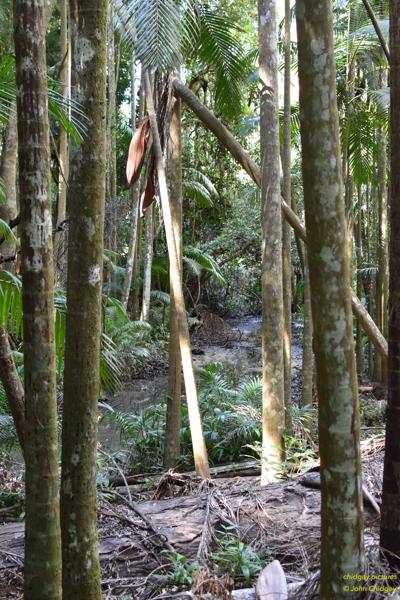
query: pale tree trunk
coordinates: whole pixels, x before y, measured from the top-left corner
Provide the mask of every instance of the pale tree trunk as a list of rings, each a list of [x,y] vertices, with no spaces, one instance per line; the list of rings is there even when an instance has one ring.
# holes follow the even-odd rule
[[[296,0],[299,64],[301,133],[304,193],[313,322],[319,408],[319,443],[321,463],[321,598],[348,598],[348,592],[343,589],[344,576],[353,573],[362,573],[364,564],[363,543],[363,517],[361,483],[361,466],[359,440],[359,409],[352,326],[350,279],[351,267],[346,231],[344,198],[342,189],[339,138],[339,124],[336,97],[336,69],[333,47],[333,23],[332,4],[330,0]]]
[[[45,6],[43,1],[31,2],[16,0],[14,4],[14,31],[16,62],[18,119],[19,182],[21,213],[21,247],[24,342],[24,379],[26,418],[25,423],[25,484],[26,488],[25,507],[25,534],[24,597],[28,600],[61,599],[61,567],[57,447],[57,429],[53,284],[54,280],[49,161],[49,126],[47,108],[47,84],[45,30]]]
[[[133,278],[136,283],[139,279],[141,268],[141,259],[142,237],[143,221],[141,218],[138,223],[138,227],[135,258],[133,269]],[[140,285],[135,285],[132,296],[131,318],[135,320],[139,319],[141,311],[140,308],[140,293],[141,289]]]
[[[171,290],[177,315],[179,332],[179,340],[185,385],[195,467],[197,474],[202,477],[209,478],[210,474],[206,446],[202,426],[193,367],[189,330],[186,315],[177,246],[174,233],[165,169],[160,140],[149,75],[145,73],[145,84],[146,98],[152,133],[158,183],[170,264],[170,278],[172,286]]]
[[[2,151],[0,161],[0,177],[3,181],[5,192],[5,202],[0,207],[0,218],[8,223],[17,216],[18,209],[17,202],[16,175],[18,142],[17,125],[16,103],[12,102],[9,112],[7,124],[4,130],[3,138]],[[1,244],[0,251],[0,255],[6,258],[13,256],[16,252],[16,245],[11,242],[5,241]],[[7,269],[14,272],[15,270],[15,265],[12,261],[7,263]]]
[[[59,158],[58,192],[56,225],[61,231],[56,231],[54,239],[54,249],[58,280],[65,285],[66,255],[65,232],[61,226],[66,218],[66,203],[69,168],[69,158],[68,147],[69,143],[68,134],[61,125],[59,137]],[[61,67],[60,71],[61,93],[67,101],[71,98],[71,58],[68,19],[68,0],[61,0],[60,6],[61,20]]]
[[[263,419],[262,468],[261,483],[265,484],[272,480],[281,469],[281,462],[284,457],[284,435],[285,421],[283,343],[284,325],[282,277],[282,225],[280,191],[280,163],[278,97],[278,78],[276,12],[275,0],[259,0],[258,5],[259,39],[260,114],[261,164],[262,248],[262,352],[263,374]]]
[[[313,355],[312,340],[313,332],[311,306],[311,295],[309,274],[308,261],[307,255],[305,256],[304,283],[304,305],[303,340],[302,365],[302,387],[301,406],[303,407],[307,406],[311,407],[313,402]]]
[[[388,251],[388,204],[387,181],[387,143],[385,131],[380,127],[377,132],[377,140],[379,151],[377,159],[377,210],[378,214],[377,233],[377,268],[376,291],[376,316],[375,320],[377,325],[386,337],[388,334],[388,329],[387,310],[389,278],[388,267],[389,260]],[[387,372],[386,363],[378,357],[376,359],[378,380],[385,386],[387,385]],[[379,81],[379,88],[387,87],[387,79],[386,74],[380,74]]]
[[[179,81],[174,81],[174,92],[178,96],[189,106],[207,128],[214,133],[217,138],[243,168],[253,180],[257,186],[261,188],[261,174],[258,166],[224,125],[218,119],[215,114],[202,104],[196,95]],[[382,358],[387,361],[388,352],[386,340],[373,320],[371,316],[355,294],[352,294],[352,309],[354,314],[361,324],[363,329]],[[306,232],[297,215],[286,203],[283,199],[281,199],[282,211],[299,238],[306,242]]]
[[[390,31],[390,54],[391,58],[390,77],[391,111],[391,178],[390,223],[391,227],[390,246],[389,315],[389,352],[388,375],[388,404],[386,416],[386,438],[383,483],[380,541],[382,548],[388,550],[387,559],[398,567],[400,552],[400,482],[399,478],[400,458],[400,448],[399,444],[400,430],[400,421],[399,417],[400,407],[400,256],[400,0],[391,0]]]
[[[292,321],[292,275],[291,252],[291,227],[283,216],[282,237],[283,254],[282,258],[283,272],[283,295],[284,317],[284,384],[285,418],[286,432],[290,435],[292,431],[292,403],[291,398],[292,390],[291,361],[291,345],[292,335],[291,331]],[[291,17],[290,0],[285,0],[285,20],[284,41],[285,45],[284,58],[285,63],[284,82],[284,132],[283,155],[283,196],[287,204],[291,206],[291,81],[291,66],[290,37]]]
[[[363,286],[362,277],[360,272],[363,262],[362,233],[362,202],[363,200],[361,186],[359,186],[357,194],[358,194],[358,209],[357,224],[355,228],[355,244],[357,264],[357,275],[356,279],[357,283],[357,296],[361,299]],[[364,370],[364,353],[362,329],[358,321],[357,320],[356,329],[356,361],[358,374],[363,374]]]
[[[71,7],[72,77],[73,98],[81,104],[88,119],[87,133],[79,148],[71,144],[68,208],[69,226],[66,333],[63,416],[62,451],[61,518],[63,557],[63,600],[89,599],[100,600],[101,595],[97,524],[96,477],[98,402],[100,383],[99,379],[103,253],[106,153],[106,46],[107,0],[73,0]]]
[[[151,289],[151,279],[153,255],[153,205],[151,205],[147,211],[144,218],[145,224],[144,249],[144,265],[143,288],[142,308],[141,319],[145,321],[149,321],[150,315]]]
[[[171,293],[170,314],[169,366],[168,377],[168,391],[164,467],[169,468],[174,467],[178,462],[180,455],[181,400],[181,363],[179,339],[178,316],[173,296]],[[173,102],[170,131],[169,173],[170,187],[170,205],[172,221],[180,272],[182,278],[182,168],[181,145],[181,99],[175,98]],[[171,290],[174,282],[170,281]],[[172,271],[170,277],[172,278]]]
[[[125,309],[127,309],[130,293],[134,268],[137,245],[139,217],[140,183],[139,179],[132,188],[131,193],[132,210],[131,213],[131,230],[127,257],[126,262],[121,301]],[[133,56],[131,68],[131,121],[132,133],[136,128],[136,98],[135,75],[135,61]],[[142,119],[144,106],[143,98],[143,84],[140,90],[140,109],[139,124]]]

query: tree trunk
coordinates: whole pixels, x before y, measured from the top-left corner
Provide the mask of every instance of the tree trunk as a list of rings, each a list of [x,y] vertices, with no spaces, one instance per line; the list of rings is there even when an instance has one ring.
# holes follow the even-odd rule
[[[47,82],[45,32],[45,6],[43,1],[31,2],[16,0],[14,4],[14,33],[16,56],[20,203],[21,207],[21,234],[23,322],[24,332],[24,378],[26,413],[25,428],[25,483],[26,487],[25,516],[26,529],[25,540],[25,599],[30,600],[55,600],[61,597],[61,566],[58,491],[57,431],[53,281],[54,283],[49,158],[49,128],[47,108]]]
[[[286,433],[291,436],[292,430],[292,404],[291,399],[292,389],[291,363],[292,319],[292,275],[291,252],[291,229],[289,224],[283,217],[282,232],[282,239],[283,253],[282,257],[283,273],[283,295],[284,317],[284,385],[285,419]],[[290,46],[291,40],[290,36],[291,16],[290,0],[285,0],[285,19],[284,42],[285,46],[284,55],[285,66],[284,77],[284,135],[282,168],[283,166],[283,196],[287,204],[291,206],[291,88],[291,55]]]
[[[387,149],[386,132],[380,127],[377,132],[377,140],[379,147],[379,152],[377,158],[377,210],[378,214],[377,245],[377,268],[376,291],[376,323],[386,338],[388,334],[387,310],[388,294],[388,284],[389,280],[388,265],[389,260],[388,253],[388,201],[387,178]],[[378,379],[386,388],[387,382],[387,372],[386,363],[377,356],[377,371]],[[385,74],[380,74],[378,83],[379,89],[387,86],[387,78]]]
[[[282,275],[282,224],[280,190],[280,157],[278,101],[278,68],[275,0],[258,0],[259,37],[260,117],[261,164],[262,248],[262,349],[263,377],[263,415],[262,470],[261,481],[264,485],[272,481],[281,467],[281,462],[284,457],[284,445],[283,436],[285,425],[283,341],[284,327]]]
[[[131,219],[131,232],[129,242],[122,293],[121,301],[126,311],[127,310],[134,268],[137,244],[139,216],[140,186],[139,179],[134,185],[131,191],[131,200],[132,204]],[[131,125],[133,134],[136,128],[136,97],[135,74],[135,60],[133,56],[131,68]],[[143,116],[143,84],[140,90],[140,109],[139,124]]]
[[[313,332],[311,306],[311,295],[309,273],[308,262],[308,258],[305,256],[304,289],[304,310],[303,341],[302,366],[302,387],[301,406],[303,407],[307,406],[311,407],[313,402],[313,355],[312,340]]]
[[[144,218],[145,222],[144,253],[144,266],[143,289],[142,309],[141,318],[144,321],[149,321],[150,315],[151,289],[152,262],[153,260],[153,205],[151,205],[147,211]]]
[[[296,0],[299,64],[301,133],[305,212],[307,229],[312,310],[314,326],[314,348],[316,359],[319,408],[319,442],[321,465],[321,598],[347,598],[349,593],[343,590],[343,575],[363,572],[363,520],[359,431],[359,409],[352,326],[350,283],[350,261],[345,222],[345,208],[342,187],[339,142],[339,124],[336,97],[336,69],[333,47],[333,17],[331,0]]]
[[[18,139],[17,125],[16,102],[12,102],[9,111],[7,124],[4,130],[0,163],[0,177],[3,181],[5,192],[5,202],[0,207],[0,218],[8,223],[17,216],[18,209],[17,202],[16,175]],[[5,240],[1,245],[0,250],[0,254],[4,257],[10,257],[16,254],[16,247],[14,243]],[[8,265],[8,270],[15,272],[15,265],[11,261]]]
[[[204,124],[219,140],[227,149],[235,159],[244,169],[257,185],[261,188],[261,175],[260,170],[255,162],[247,153],[229,131],[217,118],[212,112],[200,102],[196,95],[179,81],[174,81],[174,92],[188,105]],[[352,306],[353,312],[378,352],[383,359],[387,361],[388,353],[387,342],[377,326],[368,312],[356,296],[352,294]],[[306,242],[306,231],[295,212],[281,198],[282,210],[286,218],[297,234],[299,238]]]
[[[0,326],[0,380],[6,393],[9,406],[14,422],[19,442],[23,453],[25,450],[25,413],[24,390],[15,365],[8,338],[7,332]]]
[[[388,404],[386,416],[386,439],[382,499],[380,540],[382,548],[389,551],[387,555],[388,560],[398,566],[400,553],[400,481],[398,476],[400,460],[400,448],[399,444],[400,430],[400,421],[399,417],[400,405],[400,262],[400,106],[400,0],[391,0],[390,29],[390,53],[391,57],[390,78],[391,110],[391,184],[390,217],[391,232],[390,241],[389,320],[389,352],[388,375]]]
[[[173,296],[171,293],[170,314],[169,366],[168,377],[168,392],[164,465],[167,469],[176,466],[180,456],[181,399],[181,363],[179,339],[178,316]],[[181,146],[181,102],[179,98],[174,98],[173,102],[170,131],[169,173],[170,187],[170,205],[172,221],[180,272],[182,278],[182,181]],[[170,290],[173,286],[171,272]]]
[[[362,200],[363,202],[361,186],[358,189],[357,225],[354,230],[355,236],[355,242],[357,265],[357,274],[356,278],[357,284],[357,296],[361,299],[363,286],[362,277],[360,270],[362,268],[363,260],[362,235]],[[357,320],[356,329],[356,357],[357,371],[359,375],[362,375],[364,371],[364,351],[362,330],[358,321]]]
[[[149,75],[146,71],[145,78],[145,86],[148,111],[153,138],[153,142],[160,197],[163,214],[170,266],[172,288],[171,290],[177,314],[179,331],[179,339],[189,417],[195,467],[197,475],[208,478],[210,474],[206,447],[202,427],[193,367],[189,332],[185,308],[177,246],[174,233],[173,224],[169,200],[165,169],[160,140]]]
[[[69,230],[66,332],[62,448],[61,518],[63,555],[63,600],[89,599],[100,600],[101,594],[98,548],[96,490],[97,428],[98,413],[101,318],[105,184],[106,162],[106,46],[107,0],[73,0],[71,8],[72,66],[72,80],[75,99],[81,104],[88,119],[88,130],[80,147],[71,146],[70,178],[68,200]]]
[[[61,0],[60,6],[61,20],[61,67],[60,71],[61,93],[65,100],[69,100],[71,96],[71,58],[68,19],[68,0]],[[69,161],[68,146],[69,142],[68,135],[64,128],[61,125],[59,137],[59,164],[58,187],[57,213],[56,224],[57,228],[65,221],[66,215],[66,203],[69,168]],[[57,279],[63,284],[65,284],[66,278],[66,254],[65,233],[63,229],[57,231],[55,235],[54,242],[55,260],[58,273]]]

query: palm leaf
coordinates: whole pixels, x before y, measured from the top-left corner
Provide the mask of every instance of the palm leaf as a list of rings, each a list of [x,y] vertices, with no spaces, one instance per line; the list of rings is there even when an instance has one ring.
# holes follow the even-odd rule
[[[124,32],[133,45],[136,57],[147,70],[156,68],[163,72],[173,70],[181,63],[180,44],[182,32],[182,17],[179,4],[173,0],[119,0],[113,0],[117,16]]]

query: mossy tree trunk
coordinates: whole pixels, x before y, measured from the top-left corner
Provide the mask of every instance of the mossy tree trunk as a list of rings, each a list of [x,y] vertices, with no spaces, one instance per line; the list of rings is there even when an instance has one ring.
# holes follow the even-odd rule
[[[57,430],[53,284],[54,280],[49,159],[49,127],[47,107],[47,80],[45,34],[46,28],[44,1],[15,0],[14,5],[14,33],[16,57],[20,201],[21,209],[21,241],[24,342],[24,381],[26,414],[25,425],[25,450],[26,472],[24,596],[27,600],[55,600],[61,598],[61,567],[57,449]]]
[[[285,423],[283,342],[284,328],[282,274],[282,224],[280,186],[280,152],[278,102],[278,63],[275,0],[258,0],[259,42],[260,115],[261,161],[262,254],[262,352],[263,374],[263,411],[262,472],[261,481],[265,484],[272,480],[281,468],[280,464],[284,456],[284,443],[283,438]]]
[[[336,95],[336,69],[333,47],[333,17],[331,0],[296,0],[298,39],[300,91],[300,109],[304,196],[310,278],[319,407],[319,442],[321,466],[321,598],[348,598],[348,593],[343,590],[343,576],[363,571],[363,522],[359,436],[359,408],[352,325],[350,279],[351,269],[345,219],[345,208],[341,173],[338,113]]]
[[[63,559],[63,600],[82,598],[89,600],[100,600],[101,594],[98,548],[96,490],[97,428],[98,412],[101,315],[106,155],[106,44],[107,0],[73,0],[71,6],[72,67],[72,86],[74,99],[80,102],[88,119],[87,133],[79,148],[71,144],[68,204],[69,230],[66,333],[62,446],[61,518]]]
[[[380,540],[382,548],[389,550],[388,559],[398,567],[400,562],[400,481],[398,476],[400,468],[400,421],[399,417],[400,409],[400,0],[391,0],[390,29],[390,47],[391,65],[390,69],[391,119],[391,184],[390,215],[391,235],[390,240],[389,321],[388,402],[386,424],[386,438],[383,485]]]

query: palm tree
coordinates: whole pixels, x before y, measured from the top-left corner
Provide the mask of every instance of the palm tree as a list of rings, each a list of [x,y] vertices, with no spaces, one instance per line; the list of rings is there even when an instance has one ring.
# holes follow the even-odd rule
[[[314,327],[314,344],[316,360],[319,409],[319,443],[321,464],[321,598],[345,598],[347,594],[343,589],[343,578],[346,574],[363,572],[363,518],[361,484],[361,466],[359,440],[359,411],[357,381],[355,365],[350,294],[350,259],[346,233],[344,200],[342,189],[339,143],[339,126],[336,96],[336,68],[333,47],[333,26],[332,3],[328,0],[316,3],[309,0],[297,0],[296,7],[299,65],[302,162],[312,309]]]
[[[71,151],[70,178],[68,201],[69,227],[67,289],[67,307],[62,446],[61,518],[63,563],[63,599],[67,600],[83,597],[93,600],[101,598],[100,571],[98,549],[96,483],[97,435],[97,411],[99,388],[99,359],[101,335],[104,207],[105,201],[105,178],[98,175],[106,172],[106,140],[105,129],[107,0],[76,0],[71,16],[72,61],[72,82],[76,99],[81,103],[88,118],[89,126],[82,144]]]
[[[265,484],[272,480],[279,469],[284,456],[284,447],[283,436],[285,424],[283,339],[284,329],[282,266],[282,222],[280,188],[280,158],[278,96],[278,57],[276,23],[276,6],[274,0],[259,0],[258,5],[259,39],[260,114],[261,154],[262,256],[262,315],[263,409],[263,445],[261,482]]]
[[[54,281],[49,166],[49,128],[47,106],[46,56],[45,36],[46,30],[44,2],[33,3],[19,0],[14,3],[14,11],[17,88],[19,181],[21,212],[21,244],[23,285],[24,331],[24,379],[26,412],[25,433],[26,486],[25,549],[25,598],[32,600],[61,598],[61,562],[59,514],[55,356],[53,286]]]

